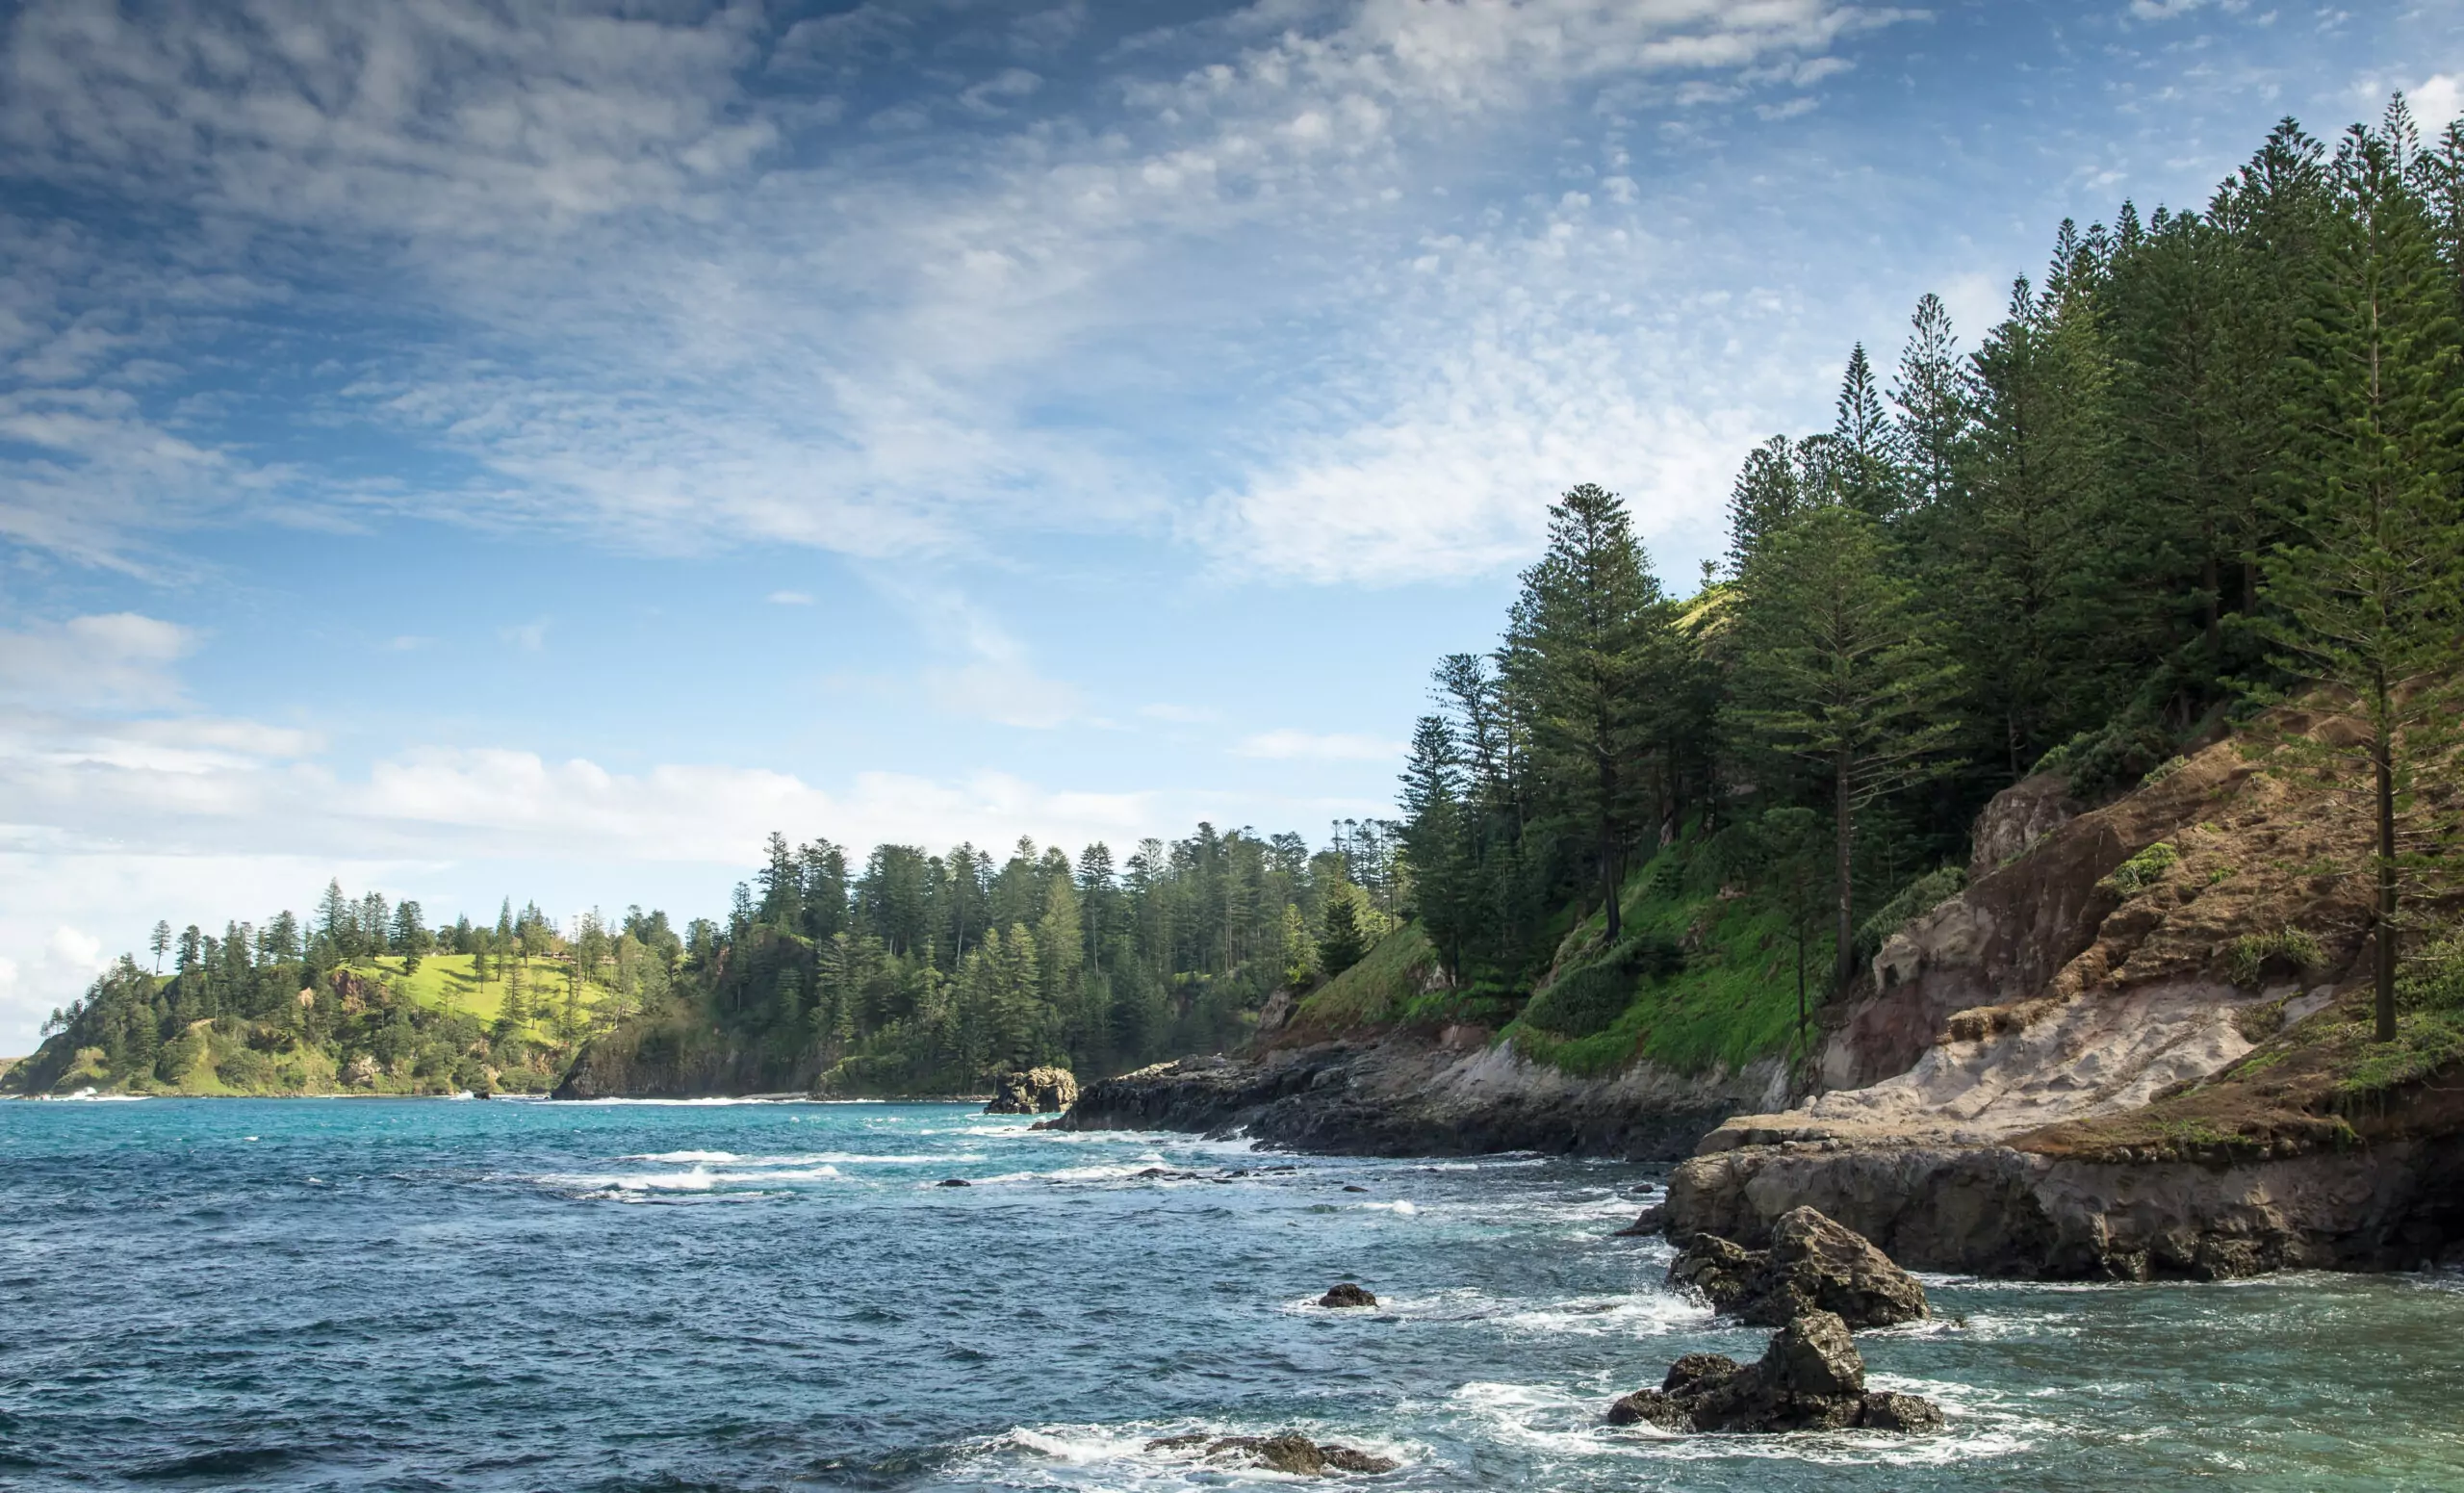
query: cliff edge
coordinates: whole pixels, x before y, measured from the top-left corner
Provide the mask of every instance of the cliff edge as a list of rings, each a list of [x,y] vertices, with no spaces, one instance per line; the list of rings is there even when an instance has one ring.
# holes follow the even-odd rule
[[[1668,1228],[1755,1242],[1790,1207],[1815,1206],[1916,1268],[2083,1278],[2221,1277],[2284,1267],[2407,1268],[2443,1255],[2464,1232],[2457,1197],[2464,1103],[2439,1084],[2464,1057],[2464,1017],[2419,979],[2397,1043],[2370,1042],[2366,892],[2359,879],[2324,870],[2369,838],[2353,804],[2258,773],[2230,740],[2210,747],[2103,810],[2048,815],[2048,785],[2023,785],[1988,811],[2027,814],[2035,832],[1965,889],[1890,939],[1874,961],[1871,986],[1840,1015],[1820,1055],[1825,1092],[1784,1110],[1730,1117],[1672,1176]]]

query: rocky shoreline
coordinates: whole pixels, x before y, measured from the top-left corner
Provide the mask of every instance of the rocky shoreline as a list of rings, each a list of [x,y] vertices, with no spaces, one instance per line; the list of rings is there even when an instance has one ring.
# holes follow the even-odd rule
[[[2428,1060],[2414,1077],[2353,1096],[2355,1065],[2385,1061],[2361,1048],[2363,915],[2348,886],[2297,870],[2353,834],[2349,811],[2258,774],[2230,742],[2220,742],[2107,807],[2084,811],[2058,779],[2032,779],[1999,796],[1979,820],[1968,887],[1887,940],[1861,985],[1828,1014],[1814,1097],[1797,1102],[1776,1062],[1688,1078],[1640,1064],[1611,1077],[1578,1078],[1529,1061],[1480,1029],[1366,1032],[1156,1067],[1088,1085],[1059,1127],[1166,1129],[1247,1137],[1290,1150],[1396,1155],[1527,1150],[1678,1162],[1659,1219],[1678,1237],[1707,1233],[1761,1248],[1789,1210],[1813,1206],[1916,1268],[2055,1279],[2225,1278],[2288,1268],[2406,1270],[2457,1256],[2464,1235],[2464,1094],[2447,1084],[2454,1060]]]
[[[1523,1059],[1507,1045],[1490,1045],[1485,1033],[1454,1029],[1432,1040],[1403,1032],[1271,1049],[1256,1056],[1190,1058],[1087,1084],[1057,1129],[1151,1129],[1250,1137],[1272,1146],[1305,1152],[1381,1156],[1474,1154],[1511,1150],[1611,1156],[1639,1161],[1673,1161],[1690,1154],[1700,1138],[1738,1109],[1785,1097],[1777,1064],[1757,1065],[1743,1072],[1690,1078],[1640,1066],[1611,1079],[1578,1079]]]

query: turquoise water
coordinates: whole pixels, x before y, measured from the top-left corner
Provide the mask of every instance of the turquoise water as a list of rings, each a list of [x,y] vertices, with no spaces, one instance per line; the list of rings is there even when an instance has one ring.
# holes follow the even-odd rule
[[[1766,1334],[1727,1329],[1661,1286],[1665,1245],[1608,1237],[1652,1190],[1641,1169],[1517,1157],[1437,1163],[1287,1157],[1165,1135],[1046,1135],[950,1105],[149,1101],[0,1104],[0,1487],[757,1490],[764,1488],[1167,1489],[1268,1482],[1144,1451],[1147,1440],[1183,1431],[1307,1433],[1375,1449],[1405,1463],[1374,1485],[1398,1489],[2002,1489],[2464,1487],[2464,1284],[2442,1277],[2285,1277],[2228,1285],[2070,1288],[1929,1280],[1940,1322],[1862,1338],[1875,1381],[1943,1401],[1949,1433],[1908,1442],[1862,1435],[1674,1439],[1603,1425],[1605,1403],[1698,1348],[1752,1356]],[[1306,1303],[1339,1278],[1362,1279],[1385,1300],[1376,1312],[1328,1313]],[[1154,1166],[1202,1171],[1201,1181],[1139,1177]]]

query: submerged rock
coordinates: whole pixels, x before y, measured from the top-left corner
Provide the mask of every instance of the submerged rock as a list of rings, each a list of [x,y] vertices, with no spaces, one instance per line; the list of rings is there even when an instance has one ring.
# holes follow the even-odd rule
[[[945,1188],[964,1188],[972,1185],[967,1179],[952,1177],[944,1179],[936,1184],[937,1187]]]
[[[1374,1295],[1356,1283],[1346,1281],[1331,1288],[1317,1301],[1320,1306],[1332,1308],[1373,1307],[1379,1304]]]
[[[1077,1102],[1079,1091],[1074,1075],[1063,1068],[1044,1066],[1002,1074],[996,1082],[996,1094],[984,1113],[1018,1115],[1040,1114],[1060,1115]]]
[[[1761,1360],[1747,1366],[1718,1354],[1689,1353],[1672,1366],[1659,1388],[1640,1390],[1617,1400],[1606,1413],[1611,1425],[1648,1424],[1675,1431],[1758,1432],[1856,1428],[1908,1432],[1936,1430],[1943,1424],[1938,1408],[1919,1397],[1864,1390],[1864,1366],[1844,1322],[1833,1312],[1814,1310],[1800,1314],[1775,1334]]]
[[[1716,1308],[1757,1325],[1780,1326],[1811,1310],[1836,1314],[1853,1331],[1922,1319],[1929,1311],[1922,1286],[1867,1240],[1810,1207],[1798,1207],[1773,1224],[1771,1248],[1757,1252],[1713,1235],[1695,1235],[1670,1267],[1671,1281],[1698,1289]]]
[[[1270,1437],[1239,1436],[1212,1438],[1202,1433],[1178,1435],[1148,1441],[1148,1451],[1182,1452],[1203,1450],[1199,1454],[1211,1461],[1266,1469],[1290,1475],[1317,1477],[1332,1472],[1378,1474],[1395,1470],[1399,1464],[1394,1460],[1337,1443],[1318,1443],[1299,1433],[1287,1431]]]

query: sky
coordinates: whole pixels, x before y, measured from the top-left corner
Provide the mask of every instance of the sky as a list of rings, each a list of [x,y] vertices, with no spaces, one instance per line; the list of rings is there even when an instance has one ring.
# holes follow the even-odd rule
[[[1766,434],[1822,429],[1851,345],[1890,365],[1917,296],[1941,294],[1969,348],[2066,219],[2198,203],[2288,114],[2327,137],[2404,90],[2432,125],[2464,105],[2464,6],[2116,0],[1853,6],[1823,0],[1259,0],[1253,4],[805,4],[25,0],[0,6],[0,1054],[31,1050],[42,1019],[161,919],[208,929],[308,906],[328,880],[420,900],[433,921],[533,900],[556,918],[634,904],[715,915],[771,831],[847,843],[1124,845],[1210,822],[1323,837],[1332,819],[1390,812],[1402,747],[1438,655],[1488,647],[1560,490],[1592,480],[1624,494],[1670,587],[1698,585],[1741,455]]]

